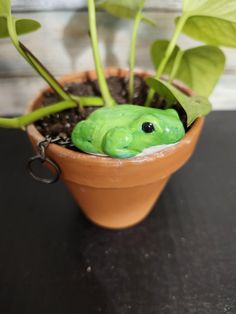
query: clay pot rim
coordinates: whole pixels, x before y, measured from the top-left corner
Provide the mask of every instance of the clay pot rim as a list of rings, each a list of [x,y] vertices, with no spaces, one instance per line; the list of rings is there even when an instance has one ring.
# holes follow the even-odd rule
[[[127,164],[138,164],[144,162],[152,162],[158,159],[166,158],[167,156],[174,155],[177,151],[181,150],[184,146],[189,144],[196,130],[200,128],[203,124],[205,119],[206,118],[202,117],[201,118],[197,118],[182,140],[174,146],[162,151],[149,155],[130,158],[125,159],[113,158],[106,156],[98,156],[80,152],[73,151],[71,150],[55,144],[50,144],[48,148],[49,151],[59,155],[63,158],[69,158],[74,159],[83,160],[92,164],[97,164],[97,163],[112,167],[117,165],[119,166]],[[78,79],[82,74],[85,78],[79,81],[83,82],[90,78],[94,71],[95,70],[88,70],[62,76],[59,80],[62,84],[78,80]],[[51,90],[51,87],[44,87],[38,94],[29,104],[27,107],[26,112],[31,112],[33,109],[40,101],[44,92]],[[119,76],[123,76],[129,73],[129,69],[117,68],[106,68],[105,71],[107,77],[114,75]],[[30,124],[26,129],[30,136],[34,137],[38,142],[42,141],[44,138],[34,125],[35,124]],[[175,82],[175,85],[184,92],[189,95],[193,94],[192,90],[187,87],[180,82]],[[149,76],[153,73],[145,71],[137,70],[135,73],[145,77]]]

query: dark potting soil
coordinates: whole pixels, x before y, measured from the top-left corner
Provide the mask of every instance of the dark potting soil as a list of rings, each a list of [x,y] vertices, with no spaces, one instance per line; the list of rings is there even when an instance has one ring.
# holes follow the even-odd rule
[[[69,109],[59,113],[53,114],[38,121],[35,124],[39,132],[44,136],[48,136],[53,139],[58,138],[62,139],[56,143],[72,150],[79,150],[72,145],[70,137],[73,129],[77,123],[87,117],[95,110],[100,107],[87,106],[89,107],[84,107],[84,112],[82,116],[78,108]],[[115,101],[120,105],[129,103],[128,96],[128,78],[111,77],[107,79],[110,92]],[[64,89],[71,94],[78,96],[101,96],[97,80],[93,81],[89,81],[82,83],[69,83],[64,86]],[[142,78],[135,76],[135,87],[133,104],[142,106],[145,102],[148,91],[148,86]],[[60,101],[60,97],[54,91],[50,92],[44,92],[42,106],[46,106]],[[164,100],[156,94],[151,107],[156,108],[164,108],[166,104]],[[184,112],[178,104],[176,104],[176,108],[185,126],[186,124],[186,116]]]

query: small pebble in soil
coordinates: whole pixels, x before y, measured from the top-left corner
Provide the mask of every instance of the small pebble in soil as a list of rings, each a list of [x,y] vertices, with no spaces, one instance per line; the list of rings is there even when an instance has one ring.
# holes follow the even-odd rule
[[[92,270],[91,266],[88,266],[86,270],[89,274]]]

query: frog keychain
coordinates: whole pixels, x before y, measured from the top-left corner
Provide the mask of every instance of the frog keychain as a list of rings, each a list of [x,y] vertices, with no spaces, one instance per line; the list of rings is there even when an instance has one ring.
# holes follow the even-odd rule
[[[185,130],[183,125],[176,110],[172,109],[165,109],[167,110],[146,107],[135,105],[121,105],[110,108],[101,108],[92,113],[87,119],[78,123],[75,127],[72,133],[72,141],[75,146],[84,152],[97,155],[105,155],[116,158],[127,158],[134,157],[138,155],[148,148],[178,143],[185,136]]]

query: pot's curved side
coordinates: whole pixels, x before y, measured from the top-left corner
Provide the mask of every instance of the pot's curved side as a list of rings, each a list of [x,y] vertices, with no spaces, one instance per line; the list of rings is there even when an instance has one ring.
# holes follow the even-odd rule
[[[62,178],[88,218],[97,224],[103,226],[110,228],[124,228],[135,224],[142,220],[150,211],[172,174],[185,164],[192,154],[196,145],[204,122],[204,118],[200,118],[194,124],[182,140],[181,142],[169,149],[149,156],[121,160],[107,157],[100,157],[72,151],[53,144],[50,145],[47,151],[47,155],[57,162],[62,170]],[[74,81],[81,82],[88,80],[95,79],[97,74],[93,71],[89,71],[64,77],[61,81],[63,83]],[[32,124],[27,129],[32,145],[36,146],[39,141],[42,140],[42,136]],[[111,68],[106,71],[106,76],[127,76],[128,70]],[[40,105],[42,98],[42,92],[33,102],[28,110],[32,110]],[[138,75],[145,77],[150,74],[143,72]],[[181,87],[186,93],[191,94],[191,91]]]
[[[169,180],[169,176],[158,180],[154,183],[132,187],[122,188],[96,188],[89,186],[85,186],[66,181],[65,182],[68,188],[80,206],[84,213],[91,221],[100,226],[112,229],[119,229],[133,226],[143,220],[151,211],[153,206]]]

